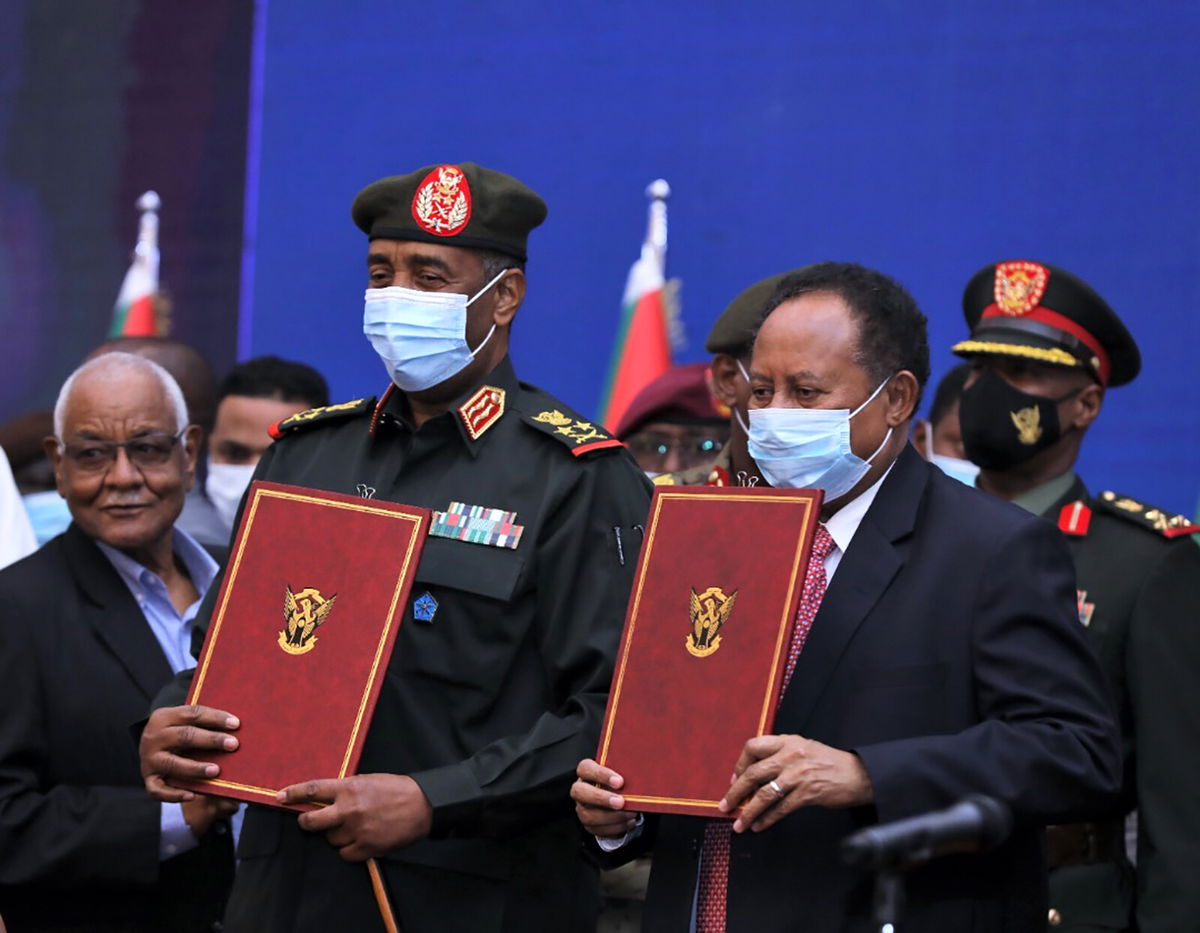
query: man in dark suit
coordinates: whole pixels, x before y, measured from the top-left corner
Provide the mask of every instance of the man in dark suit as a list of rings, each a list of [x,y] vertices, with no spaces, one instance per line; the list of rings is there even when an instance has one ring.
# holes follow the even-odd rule
[[[143,718],[151,698],[188,659],[191,615],[218,568],[201,547],[172,527],[193,477],[197,443],[179,388],[164,370],[141,358],[114,352],[84,365],[64,384],[55,413],[55,437],[46,440],[59,491],[67,501],[74,523],[39,551],[0,573],[0,754],[0,910],[12,933],[31,931],[206,931],[220,918],[234,865],[227,824],[229,805],[198,797],[186,804],[160,804],[144,794],[130,725]]]
[[[1044,923],[1046,904],[1039,826],[1108,804],[1119,785],[1119,739],[1102,678],[1074,620],[1074,584],[1067,548],[1051,526],[955,481],[922,459],[907,443],[908,428],[929,370],[924,318],[903,288],[883,275],[851,264],[822,263],[785,278],[768,305],[751,362],[750,452],[773,486],[822,488],[826,497],[773,734],[749,739],[738,762],[695,764],[733,768],[734,778],[721,807],[737,819],[730,823],[686,817],[637,818],[623,810],[619,773],[584,760],[572,791],[581,820],[615,859],[654,849],[644,928],[655,931],[834,931],[870,929],[871,879],[841,864],[838,843],[857,828],[945,807],[971,793],[989,794],[1010,806],[1015,822],[1010,838],[989,855],[946,857],[909,873],[903,931],[1035,931]]]
[[[1125,744],[1125,786],[1121,802],[1098,821],[1050,828],[1047,838],[1051,896],[1048,927],[1079,932],[1135,929],[1155,933],[1195,928],[1200,922],[1200,793],[1195,776],[1200,773],[1200,560],[1191,519],[1110,490],[1092,496],[1074,469],[1088,430],[1100,414],[1107,389],[1131,383],[1141,368],[1140,354],[1132,335],[1105,300],[1072,272],[1045,263],[1019,260],[989,264],[974,275],[965,289],[962,308],[973,333],[952,349],[973,361],[960,406],[965,453],[981,467],[978,486],[1056,524],[1066,536],[1076,564],[1078,620],[1113,687]],[[1137,807],[1136,877],[1126,850],[1126,813]]]

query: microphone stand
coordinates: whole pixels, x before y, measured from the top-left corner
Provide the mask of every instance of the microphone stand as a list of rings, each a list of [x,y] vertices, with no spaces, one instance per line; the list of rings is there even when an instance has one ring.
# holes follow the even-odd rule
[[[875,885],[873,905],[873,923],[878,926],[880,933],[896,933],[897,925],[904,908],[905,892],[902,872],[894,867],[879,868],[875,875]]]

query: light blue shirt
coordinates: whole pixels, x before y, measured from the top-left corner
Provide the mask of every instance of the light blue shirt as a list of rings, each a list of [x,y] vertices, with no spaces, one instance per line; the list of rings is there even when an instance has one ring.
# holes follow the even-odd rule
[[[214,581],[219,569],[217,563],[195,540],[176,527],[173,531],[173,554],[181,561],[200,597],[180,613],[175,609],[166,586],[162,579],[131,557],[97,540],[96,544],[112,565],[135,599],[174,674],[193,667],[197,663],[190,650],[194,619],[204,594]],[[161,806],[160,860],[165,860],[195,847],[199,843],[184,819],[181,804],[164,802]]]

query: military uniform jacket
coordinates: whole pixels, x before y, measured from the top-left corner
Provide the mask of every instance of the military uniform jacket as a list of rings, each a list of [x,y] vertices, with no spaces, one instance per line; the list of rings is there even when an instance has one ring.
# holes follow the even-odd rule
[[[282,422],[255,478],[445,510],[455,502],[512,512],[523,530],[516,548],[429,536],[365,744],[358,772],[407,773],[420,785],[433,808],[432,837],[388,854],[381,862],[404,931],[581,930],[594,926],[598,897],[595,872],[581,854],[569,791],[577,762],[595,752],[649,497],[649,484],[621,444],[540,390],[518,382],[507,358],[447,412],[412,430],[402,392],[301,414]],[[295,814],[250,807],[241,836],[239,871],[225,928],[234,931],[382,930],[364,865],[344,863],[324,838],[298,829]],[[362,573],[371,573],[372,554],[362,554]]]
[[[1137,927],[1142,933],[1194,929],[1200,921],[1200,800],[1196,776],[1200,774],[1200,552],[1182,519],[1109,491],[1092,498],[1080,480],[1043,514],[1067,534],[1076,568],[1080,620],[1115,692],[1126,754],[1125,801],[1114,817],[1138,806]],[[1128,898],[1122,904],[1113,865],[1085,865],[1060,869],[1051,880],[1051,904],[1061,913],[1061,927],[1120,929],[1128,922]]]

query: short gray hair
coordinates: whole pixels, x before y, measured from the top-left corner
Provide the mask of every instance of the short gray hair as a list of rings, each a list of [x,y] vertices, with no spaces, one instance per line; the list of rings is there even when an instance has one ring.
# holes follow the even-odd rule
[[[182,431],[189,423],[187,407],[180,386],[165,368],[150,360],[134,354],[118,351],[112,351],[100,355],[84,363],[73,372],[62,385],[54,409],[54,429],[57,440],[62,443],[66,410],[70,395],[78,378],[100,369],[111,369],[149,373],[157,379],[174,412],[176,432]]]

